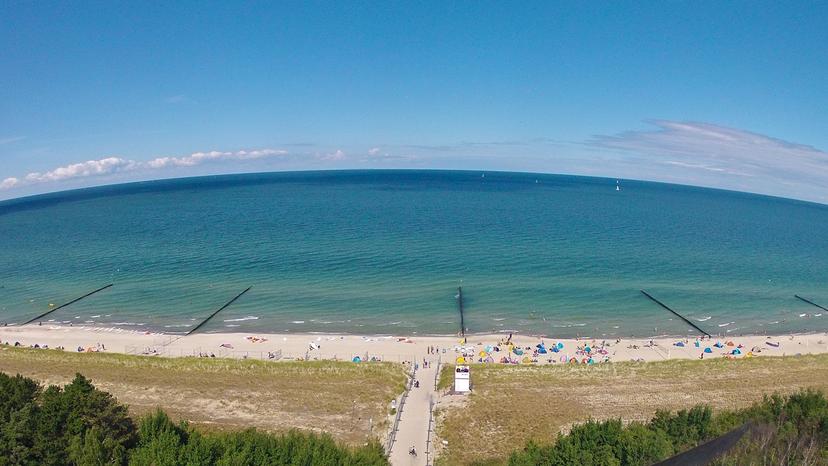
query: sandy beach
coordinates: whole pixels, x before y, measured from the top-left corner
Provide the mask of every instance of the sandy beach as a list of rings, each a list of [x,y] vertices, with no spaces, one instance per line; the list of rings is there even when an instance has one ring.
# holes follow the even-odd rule
[[[3,344],[56,349],[75,352],[103,351],[129,354],[171,357],[193,357],[248,358],[278,360],[353,360],[356,356],[363,360],[379,360],[393,362],[410,362],[420,360],[426,354],[440,354],[443,362],[454,362],[465,355],[465,362],[556,364],[573,362],[599,364],[607,362],[636,361],[657,361],[671,359],[704,359],[828,353],[828,335],[820,333],[766,336],[746,336],[705,339],[685,338],[623,339],[615,340],[542,338],[522,335],[512,335],[511,344],[505,344],[508,335],[468,335],[464,344],[459,337],[443,336],[276,334],[219,333],[184,336],[109,328],[31,325],[0,328],[0,340]],[[541,351],[538,345],[543,345],[546,352]]]

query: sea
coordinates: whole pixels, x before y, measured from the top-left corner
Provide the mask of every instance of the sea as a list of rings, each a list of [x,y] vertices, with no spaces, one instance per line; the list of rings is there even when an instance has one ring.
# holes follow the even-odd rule
[[[285,333],[309,332],[375,335],[457,335],[461,329],[459,290],[462,286],[463,324],[468,333],[513,333],[566,337],[690,336],[699,331],[643,294],[644,290],[705,332],[716,335],[775,334],[828,331],[828,312],[795,296],[828,307],[828,205],[728,191],[641,181],[528,173],[422,170],[370,170],[243,174],[121,184],[21,198],[0,203],[0,323],[16,326],[106,285],[114,285],[41,317],[43,325],[115,328],[146,332],[182,333],[191,330],[249,286],[250,290],[198,329],[204,332]]]

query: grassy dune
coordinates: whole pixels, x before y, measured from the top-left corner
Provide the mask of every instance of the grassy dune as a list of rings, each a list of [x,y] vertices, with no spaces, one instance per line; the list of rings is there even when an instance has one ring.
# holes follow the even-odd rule
[[[617,363],[590,367],[562,365],[526,366],[476,365],[472,369],[473,394],[469,396],[464,408],[442,409],[437,437],[449,441],[438,462],[443,465],[484,464],[499,464],[516,448],[521,448],[530,437],[545,443],[551,441],[557,433],[589,418],[603,419],[620,417],[625,420],[648,420],[657,409],[679,409],[702,403],[710,404],[714,408],[736,408],[745,406],[772,392],[789,393],[805,387],[812,387],[828,391],[828,355],[753,358],[734,361],[724,359],[703,361],[682,360],[648,363]],[[453,368],[449,366],[441,376],[441,385],[445,387],[450,384]]]
[[[62,384],[70,381],[77,371],[91,379],[98,388],[108,391],[127,404],[133,414],[140,415],[161,406],[173,417],[216,429],[254,427],[275,431],[294,427],[331,433],[337,439],[351,444],[362,443],[370,434],[369,418],[374,420],[374,436],[387,431],[389,401],[404,390],[405,377],[402,365],[387,363],[358,364],[328,361],[308,362],[271,362],[247,360],[195,358],[162,358],[100,353],[81,353],[0,347],[0,371],[12,374],[19,373],[45,383]]]

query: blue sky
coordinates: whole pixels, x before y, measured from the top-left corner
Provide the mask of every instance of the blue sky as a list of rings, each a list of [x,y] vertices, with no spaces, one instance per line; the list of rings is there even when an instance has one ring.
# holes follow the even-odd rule
[[[279,170],[355,168],[439,168],[496,169],[580,174],[674,182],[764,193],[828,203],[828,2],[751,1],[747,2],[250,2],[5,2],[0,5],[0,198],[124,181],[220,173]]]

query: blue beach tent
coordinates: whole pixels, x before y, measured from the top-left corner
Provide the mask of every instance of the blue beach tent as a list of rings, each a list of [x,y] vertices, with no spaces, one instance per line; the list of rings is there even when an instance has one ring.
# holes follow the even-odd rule
[[[713,352],[711,348],[709,347],[708,347],[704,349],[704,353],[711,353]]]

